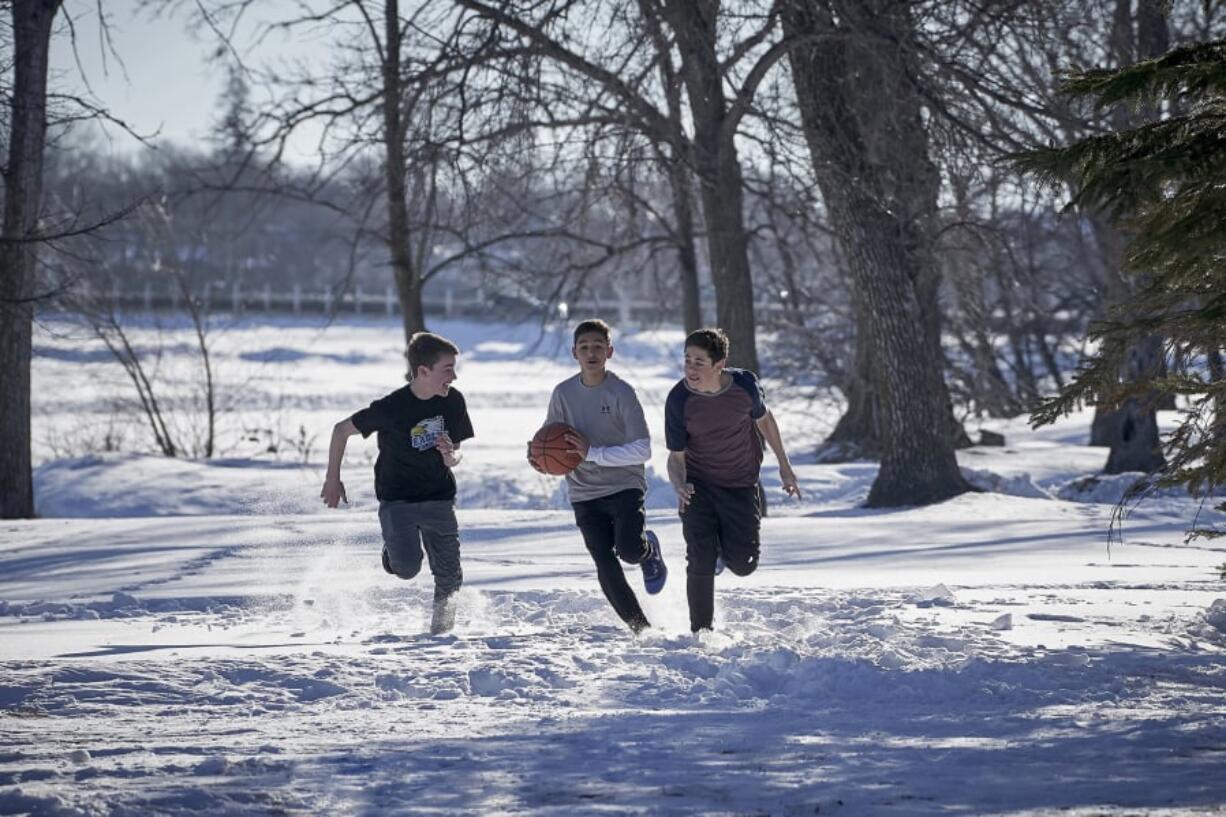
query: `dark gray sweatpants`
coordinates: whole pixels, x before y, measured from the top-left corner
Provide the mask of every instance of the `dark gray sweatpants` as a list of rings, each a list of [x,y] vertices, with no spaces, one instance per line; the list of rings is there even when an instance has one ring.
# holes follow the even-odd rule
[[[453,500],[419,502],[389,501],[379,502],[379,517],[389,565],[394,573],[402,579],[411,579],[420,572],[423,558],[423,546],[435,584],[434,599],[443,599],[458,591],[462,583],[458,527]]]

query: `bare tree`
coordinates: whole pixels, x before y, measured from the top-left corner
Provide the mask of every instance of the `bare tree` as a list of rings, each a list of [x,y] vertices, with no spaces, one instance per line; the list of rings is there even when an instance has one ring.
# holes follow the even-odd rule
[[[868,379],[881,405],[882,465],[868,497],[870,507],[937,502],[969,489],[955,462],[952,408],[945,382],[938,302],[939,273],[933,253],[934,223],[940,179],[928,151],[920,96],[910,78],[916,67],[908,62],[916,25],[908,5],[891,0],[862,3],[794,0],[784,6],[784,27],[795,39],[805,38],[789,55],[806,136],[829,217],[848,261],[856,292],[859,328],[868,341]]]
[[[61,258],[49,265],[56,276],[65,283],[53,302],[84,323],[90,333],[108,349],[131,383],[136,396],[137,412],[151,433],[157,450],[167,457],[190,456],[209,458],[217,454],[219,412],[218,385],[212,357],[213,344],[208,303],[192,285],[192,278],[179,260],[179,252],[188,242],[177,236],[166,199],[144,203],[133,220],[142,245],[153,253],[148,263],[153,274],[165,277],[177,291],[177,299],[191,324],[200,368],[198,378],[194,380],[200,410],[186,427],[173,416],[183,408],[167,401],[154,371],[163,351],[159,345],[147,351],[134,341],[130,323],[112,296],[127,272],[88,250],[60,252]],[[97,236],[80,239],[91,244]]]
[[[1154,396],[1139,395],[1127,398],[1116,408],[1097,406],[1091,432],[1091,444],[1110,446],[1104,472],[1110,474],[1132,471],[1155,472],[1166,464],[1158,429]],[[1120,66],[1163,55],[1170,46],[1170,35],[1162,2],[1158,0],[1137,0],[1135,11],[1130,0],[1115,0],[1110,41],[1113,66]],[[1124,272],[1124,238],[1103,212],[1091,212],[1091,222],[1109,260],[1104,314],[1110,307],[1127,301],[1136,291],[1137,283]],[[1160,336],[1152,335],[1136,341],[1130,347],[1120,374],[1121,381],[1127,383],[1151,380],[1165,369],[1164,339]],[[1112,124],[1116,130],[1122,130],[1137,122],[1155,118],[1152,110],[1132,113],[1120,108],[1115,111]]]
[[[441,103],[446,96],[460,92],[462,64],[452,63],[456,16],[434,12],[430,3],[416,2],[404,10],[398,0],[356,0],[339,4],[300,4],[282,18],[255,21],[257,41],[279,33],[331,31],[329,61],[260,68],[240,67],[275,98],[251,119],[249,141],[253,152],[262,152],[268,164],[281,163],[288,145],[309,124],[321,129],[318,170],[313,179],[280,193],[310,200],[346,169],[373,168],[381,175],[360,185],[371,198],[359,205],[358,238],[378,238],[384,244],[401,308],[405,339],[426,327],[421,294],[429,275],[426,263],[438,236],[432,231],[443,188],[441,175],[450,156],[441,148],[447,137],[439,132],[456,124],[448,118],[455,107]],[[150,0],[147,6],[186,8],[194,24],[211,30],[221,41],[222,51],[234,57],[238,52],[231,39],[240,22],[261,10],[250,0],[218,0],[190,5],[169,0]],[[385,218],[383,225],[370,226],[369,217]],[[374,153],[380,158],[375,168],[365,159]]]
[[[4,167],[4,214],[0,237],[0,369],[4,374],[4,386],[0,391],[0,518],[26,518],[34,516],[30,412],[30,368],[32,349],[33,290],[39,242],[38,223],[42,193],[43,159],[47,133],[47,76],[52,27],[62,0],[11,0],[13,79],[7,137],[8,154]]]
[[[479,0],[455,0],[459,6],[481,15],[532,46],[543,57],[592,86],[591,105],[668,148],[670,158],[684,156],[698,184],[712,280],[715,288],[717,320],[732,339],[732,360],[737,365],[758,368],[752,280],[745,223],[742,169],[736,143],[738,128],[752,105],[755,91],[788,46],[777,37],[777,17],[773,6],[760,11],[748,6],[728,15],[715,0],[686,1],[644,0],[636,4],[584,5],[581,20],[576,0],[557,0],[526,10],[510,3]],[[576,29],[595,15],[632,23],[597,45],[586,31]],[[678,83],[684,86],[689,113],[689,134],[677,127]],[[663,77],[665,91],[656,91],[649,79]]]

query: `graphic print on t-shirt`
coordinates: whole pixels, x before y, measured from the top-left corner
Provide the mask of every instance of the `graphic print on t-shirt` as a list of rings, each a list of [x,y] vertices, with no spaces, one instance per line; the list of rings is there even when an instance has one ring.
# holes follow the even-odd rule
[[[411,430],[411,444],[415,450],[424,451],[433,448],[438,438],[445,432],[444,419],[441,414],[434,417],[418,421]]]

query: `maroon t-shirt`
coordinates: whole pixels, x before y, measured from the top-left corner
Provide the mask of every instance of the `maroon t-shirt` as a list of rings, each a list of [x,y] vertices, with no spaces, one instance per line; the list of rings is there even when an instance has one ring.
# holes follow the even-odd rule
[[[763,456],[762,442],[755,421],[767,413],[763,394],[756,376],[748,370],[725,368],[731,379],[727,387],[718,392],[709,394],[692,390],[683,378],[670,392],[666,402],[666,443],[669,451],[685,451],[687,475],[690,479],[722,487],[747,487],[757,484]]]

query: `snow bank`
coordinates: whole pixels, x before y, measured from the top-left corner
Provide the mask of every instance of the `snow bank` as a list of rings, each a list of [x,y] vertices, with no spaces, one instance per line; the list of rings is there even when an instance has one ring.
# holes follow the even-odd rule
[[[1027,473],[1005,476],[987,470],[962,467],[961,472],[964,478],[973,486],[983,491],[1023,497],[1050,499],[1050,495],[1034,483],[1032,477]]]

